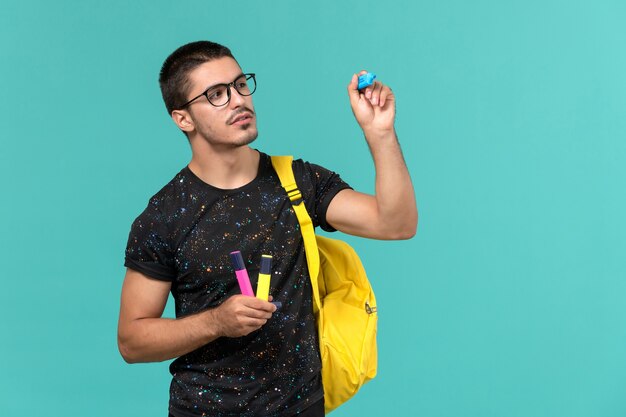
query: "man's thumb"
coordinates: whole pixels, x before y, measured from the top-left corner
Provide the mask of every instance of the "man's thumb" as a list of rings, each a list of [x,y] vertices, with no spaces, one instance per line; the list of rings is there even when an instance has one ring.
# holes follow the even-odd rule
[[[358,88],[358,76],[355,74],[353,74],[352,78],[347,88],[348,90],[349,98],[352,105],[356,105],[360,98],[360,94]]]

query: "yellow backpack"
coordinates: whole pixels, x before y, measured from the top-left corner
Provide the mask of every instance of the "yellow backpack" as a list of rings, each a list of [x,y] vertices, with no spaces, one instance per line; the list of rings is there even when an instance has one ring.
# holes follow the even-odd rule
[[[272,163],[289,197],[300,224],[305,246],[308,267],[313,290],[314,304],[313,308],[317,323],[322,364],[322,376],[325,398],[325,410],[327,414],[352,397],[364,383],[375,377],[377,370],[377,347],[376,343],[377,317],[376,299],[361,262],[353,248],[343,241],[315,235],[313,225],[293,175],[291,156],[272,156]]]

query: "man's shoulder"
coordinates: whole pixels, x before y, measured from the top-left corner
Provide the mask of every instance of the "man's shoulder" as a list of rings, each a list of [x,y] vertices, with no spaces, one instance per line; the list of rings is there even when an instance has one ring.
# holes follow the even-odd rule
[[[334,170],[327,168],[325,164],[323,165],[319,163],[300,158],[294,158],[292,163],[292,167],[297,178],[302,177],[307,178],[313,180],[318,180],[324,177],[336,174]]]
[[[149,199],[151,204],[162,204],[162,203],[174,201],[180,198],[190,186],[186,167],[182,169],[168,182],[157,192]]]
[[[177,173],[177,174],[149,199],[146,207],[139,217],[144,219],[148,218],[154,221],[163,222],[176,218],[176,214],[178,213],[185,207],[187,196],[192,195],[193,181],[189,176],[189,171],[186,166]]]

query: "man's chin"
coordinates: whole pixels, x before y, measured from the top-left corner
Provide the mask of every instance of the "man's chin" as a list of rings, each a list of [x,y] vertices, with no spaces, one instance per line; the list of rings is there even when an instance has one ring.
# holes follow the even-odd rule
[[[212,146],[221,147],[229,147],[236,148],[248,145],[255,141],[258,136],[258,132],[256,127],[250,127],[243,131],[239,132],[239,134],[233,137],[224,137],[220,138],[211,136],[204,134],[200,134],[200,138],[201,137]]]
[[[250,144],[256,140],[258,136],[258,131],[256,129],[252,130],[246,131],[247,134],[238,139],[235,144],[237,146],[245,146]]]

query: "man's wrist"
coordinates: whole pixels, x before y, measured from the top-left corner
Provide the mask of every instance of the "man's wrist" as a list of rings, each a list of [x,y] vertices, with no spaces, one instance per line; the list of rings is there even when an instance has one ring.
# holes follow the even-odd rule
[[[200,323],[205,343],[209,343],[215,340],[223,335],[219,321],[217,317],[216,310],[218,308],[211,308],[199,314]]]
[[[367,129],[363,129],[364,134],[366,139],[370,145],[377,143],[382,143],[397,142],[397,136],[394,128],[393,127],[390,129],[372,129],[374,128]]]

